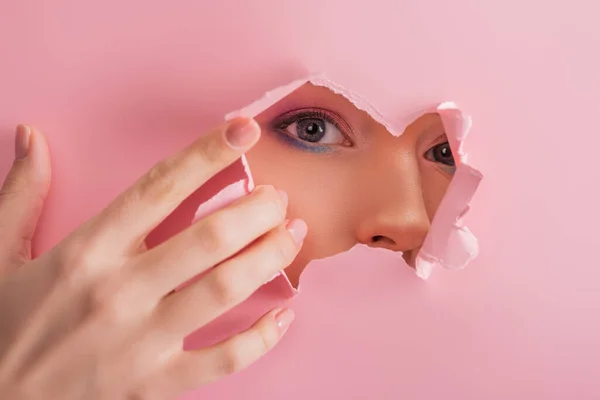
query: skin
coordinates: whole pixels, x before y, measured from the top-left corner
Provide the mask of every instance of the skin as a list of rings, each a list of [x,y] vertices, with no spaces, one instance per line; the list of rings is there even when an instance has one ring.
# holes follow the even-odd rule
[[[292,283],[297,286],[303,269],[312,260],[330,256],[348,250],[358,243],[401,252],[409,265],[414,267],[414,260],[429,230],[431,221],[450,183],[455,167],[447,163],[453,160],[441,119],[438,114],[425,114],[409,125],[401,136],[395,138],[382,126],[343,97],[325,88],[307,84],[256,117],[263,131],[263,138],[247,155],[256,183],[271,183],[289,194],[288,215],[303,217],[310,229],[301,252],[286,272]],[[291,124],[288,115],[294,122],[294,110],[323,110],[337,114],[335,122],[339,127],[331,123],[325,126],[326,135],[320,144],[297,139],[306,129],[299,120]],[[320,118],[324,124],[325,118],[304,113],[303,118]],[[440,156],[442,148],[448,151],[446,158]]]
[[[239,119],[217,128],[177,154],[161,161],[97,215],[83,224],[50,251],[32,261],[30,244],[51,181],[48,149],[43,135],[33,127],[19,126],[16,137],[16,158],[0,192],[0,389],[4,397],[31,400],[51,398],[74,399],[171,398],[248,366],[268,351],[283,337],[295,315],[288,309],[271,310],[248,330],[208,348],[190,352],[182,352],[182,340],[188,333],[207,324],[244,300],[283,267],[296,285],[307,262],[349,249],[357,243],[400,251],[411,265],[455,169],[431,156],[431,150],[444,144],[445,136],[439,115],[429,113],[414,121],[398,139],[343,98],[324,89],[307,85],[256,118],[264,130],[259,144],[260,128],[255,121]],[[150,251],[143,238],[195,190],[246,151],[257,183],[267,182],[276,186],[258,186],[253,193],[205,218]],[[327,124],[326,145],[297,140],[301,120],[290,123],[289,112],[308,107],[336,113],[341,130]],[[224,132],[245,133],[246,142],[232,147]],[[208,269],[208,274],[176,293],[171,290]],[[307,237],[305,219],[311,228]],[[203,307],[185,307],[191,302]],[[282,125],[282,115],[289,121]],[[239,227],[238,220],[248,221]]]
[[[98,214],[83,224],[54,248],[32,261],[30,244],[50,183],[50,166],[48,149],[43,135],[33,127],[19,126],[16,137],[16,159],[0,191],[0,389],[3,398],[27,400],[48,399],[160,399],[171,398],[248,366],[268,351],[280,340],[294,318],[292,310],[278,309],[267,313],[249,329],[214,346],[195,351],[182,351],[182,341],[187,334],[208,323],[243,301],[265,282],[291,262],[301,248],[307,225],[301,220],[286,221],[287,200],[272,186],[262,186],[230,206],[215,212],[150,251],[144,244],[144,237],[197,188],[252,147],[260,137],[260,128],[254,120],[236,119],[231,124],[218,127],[180,152],[160,162]],[[171,289],[210,269],[203,277],[178,292]],[[246,139],[235,146],[227,132]],[[249,222],[239,227],[238,220]],[[200,307],[187,307],[192,302]]]

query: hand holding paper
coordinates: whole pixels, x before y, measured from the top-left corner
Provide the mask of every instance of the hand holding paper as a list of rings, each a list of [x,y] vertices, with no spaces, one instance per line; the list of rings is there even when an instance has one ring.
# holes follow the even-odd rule
[[[0,248],[0,393],[2,397],[35,399],[130,398],[169,398],[246,367],[272,348],[286,331],[295,316],[292,311],[284,309],[271,310],[248,330],[214,345],[192,352],[184,352],[181,345],[185,335],[210,322],[243,301],[257,289],[292,262],[299,250],[306,232],[306,226],[302,220],[286,221],[287,198],[271,186],[263,186],[212,213],[207,213],[193,225],[159,246],[147,249],[145,236],[191,193],[253,146],[260,136],[260,128],[252,119],[240,118],[215,129],[182,151],[158,163],[96,216],[87,221],[53,249],[34,260],[18,244],[23,232],[35,225],[40,208],[32,209],[40,186],[48,187],[50,175],[48,149],[40,132],[27,126],[19,129],[16,161],[0,196],[0,222],[2,242],[12,245]],[[199,280],[178,291],[172,289],[201,273]],[[48,178],[30,190],[40,176]]]

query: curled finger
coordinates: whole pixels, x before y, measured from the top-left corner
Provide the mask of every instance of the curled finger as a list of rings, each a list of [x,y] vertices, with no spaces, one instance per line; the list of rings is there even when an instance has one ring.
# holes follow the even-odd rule
[[[269,232],[238,254],[212,269],[196,282],[164,298],[157,306],[152,317],[154,329],[187,335],[199,327],[206,325],[249,298],[256,290],[275,276],[292,263],[299,251],[306,232],[306,224],[301,220],[296,219]]]
[[[137,257],[131,268],[138,279],[146,282],[144,288],[148,298],[158,299],[193,278],[234,255],[254,241],[284,222],[287,204],[277,190],[271,186],[259,186],[249,195],[238,200],[232,205],[207,216],[160,245]]]
[[[126,254],[137,252],[141,242],[149,232],[157,226],[190,195],[215,175],[237,160],[259,140],[260,128],[254,119],[244,118],[237,118],[226,124],[219,126],[200,138],[183,150],[157,163],[133,185],[119,196],[92,221],[94,235],[99,243],[105,242],[113,246],[118,242]]]
[[[295,318],[294,312],[289,309],[275,309],[263,316],[249,329],[213,346],[204,349],[192,351],[182,351],[178,356],[174,357],[158,375],[147,382],[147,387],[140,388],[140,392],[135,394],[141,398],[145,398],[144,393],[158,393],[165,398],[174,397],[188,391],[210,383],[225,376],[241,371],[259,359],[274,347],[281,339]]]

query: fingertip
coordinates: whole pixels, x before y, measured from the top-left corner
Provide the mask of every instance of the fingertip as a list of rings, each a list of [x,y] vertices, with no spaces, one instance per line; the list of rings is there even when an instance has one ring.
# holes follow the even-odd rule
[[[44,184],[43,190],[47,193],[51,178],[51,163],[49,147],[46,137],[38,128],[33,125],[27,125],[30,130],[30,145],[29,154],[30,154],[37,178]]]
[[[227,126],[225,132],[225,139],[230,147],[236,150],[246,150],[255,144],[260,137],[261,129],[259,125],[253,118],[245,117],[239,117],[230,121]]]
[[[14,146],[15,144],[15,159],[20,160],[25,159],[29,155],[30,149],[30,144],[31,130],[29,126],[25,124],[19,124],[16,128]]]
[[[278,328],[280,337],[284,335],[288,330],[292,323],[295,319],[295,313],[290,308],[285,308],[275,313],[274,317]]]
[[[286,228],[291,235],[295,243],[298,245],[302,244],[307,234],[308,230],[307,224],[304,220],[296,218],[290,221],[286,224]]]
[[[44,134],[42,133],[40,129],[33,125],[27,125],[31,132],[31,133],[32,138],[35,138],[37,146],[42,146],[46,148],[48,147],[47,141]]]

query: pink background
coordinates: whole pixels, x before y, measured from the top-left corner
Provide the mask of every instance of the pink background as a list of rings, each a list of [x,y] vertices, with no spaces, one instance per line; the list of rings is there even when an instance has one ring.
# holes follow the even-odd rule
[[[100,2],[24,0],[0,2],[0,175],[4,175],[12,159],[14,126],[21,121],[37,125],[48,135],[53,157],[53,185],[40,230],[37,252],[48,249],[107,202],[158,159],[188,143],[203,130],[221,121],[225,114],[256,99],[263,91],[314,71],[323,71],[371,100],[390,117],[401,118],[411,108],[453,99],[474,118],[474,127],[465,145],[472,163],[486,175],[465,222],[480,239],[481,255],[462,272],[438,271],[425,283],[385,255],[376,266],[357,255],[344,267],[344,257],[335,265],[316,265],[303,276],[302,294],[293,304],[299,318],[277,350],[245,372],[186,397],[198,398],[475,399],[600,399],[598,375],[600,352],[600,263],[595,255],[600,245],[597,185],[600,180],[595,152],[600,145],[596,118],[600,80],[600,27],[596,21],[600,8],[591,1],[575,0],[567,2],[466,0],[368,1],[370,7],[330,0],[233,2],[107,0]]]

